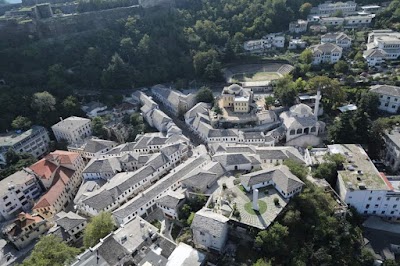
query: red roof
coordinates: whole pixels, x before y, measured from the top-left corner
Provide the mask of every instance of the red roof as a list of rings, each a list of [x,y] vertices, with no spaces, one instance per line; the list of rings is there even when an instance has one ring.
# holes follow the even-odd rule
[[[69,169],[62,166],[60,166],[60,167],[55,174],[54,180],[52,185],[48,191],[43,195],[35,205],[33,208],[34,209],[49,207],[53,205],[59,197],[68,183],[70,178],[71,178],[74,173],[74,171]]]
[[[78,153],[70,152],[66,151],[56,150],[34,164],[30,166],[30,170],[31,168],[40,178],[45,179],[49,179],[52,175],[57,169],[57,162],[62,165],[70,165],[80,156]]]
[[[34,164],[29,167],[31,169],[41,178],[44,179],[49,179],[52,175],[55,170],[56,172],[56,170],[58,166],[54,163],[43,158]]]
[[[37,223],[43,221],[43,218],[40,216],[32,216],[32,215],[21,212],[21,214],[20,212],[15,220],[14,219],[13,225],[14,225],[12,229],[7,233],[12,236],[16,236],[20,234],[21,233],[23,228],[30,225],[30,224]]]

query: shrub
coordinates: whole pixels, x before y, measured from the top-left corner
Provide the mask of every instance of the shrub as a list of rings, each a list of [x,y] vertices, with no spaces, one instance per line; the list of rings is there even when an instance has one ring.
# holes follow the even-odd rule
[[[278,198],[274,198],[274,203],[277,207],[279,204],[279,199]]]

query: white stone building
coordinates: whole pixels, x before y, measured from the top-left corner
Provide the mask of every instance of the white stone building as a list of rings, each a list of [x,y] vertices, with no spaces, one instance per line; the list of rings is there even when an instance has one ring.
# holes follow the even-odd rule
[[[344,24],[345,20],[344,18],[338,17],[321,17],[320,20],[319,19],[321,25],[330,26],[342,26]]]
[[[195,214],[191,227],[193,235],[193,241],[196,247],[201,248],[213,250],[222,253],[228,236],[228,223],[229,219],[221,214],[216,213],[211,210],[203,208]]]
[[[159,207],[162,211],[165,217],[169,219],[174,219],[178,220],[179,218],[179,210],[185,201],[185,195],[174,192],[169,192],[168,194],[162,197],[156,201],[157,203],[157,207]]]
[[[400,168],[400,131],[398,127],[396,127],[392,130],[389,130],[384,133],[383,138],[385,142],[384,161],[387,166],[389,166],[392,171],[398,171]]]
[[[285,40],[285,36],[281,33],[271,33],[267,35],[258,40],[251,40],[244,43],[244,50],[250,52],[263,52],[276,48],[284,48]]]
[[[17,131],[0,135],[0,169],[6,167],[6,160],[5,156],[6,152],[10,149],[18,153],[28,153],[37,158],[41,157],[48,152],[49,143],[50,141],[49,136],[47,131],[44,127],[38,126],[33,126],[32,128],[24,132]]]
[[[315,108],[314,114],[310,107],[304,104],[299,104],[291,107],[288,112],[283,112],[280,116],[283,122],[283,126],[286,132],[286,145],[304,146],[307,145],[318,145],[321,141],[317,136],[325,131],[325,124],[317,119],[318,108]]]
[[[379,107],[378,107],[380,110],[395,114],[398,112],[400,104],[400,87],[388,85],[375,85],[370,87],[370,92],[377,93],[379,97],[380,103]]]
[[[288,167],[284,165],[279,166],[257,171],[240,176],[241,183],[248,192],[256,189],[268,186],[272,186],[286,199],[290,198],[300,193],[304,184],[301,180],[291,173]]]
[[[370,66],[372,66],[382,61],[383,57],[387,60],[396,60],[400,55],[400,33],[389,30],[374,30],[368,34],[367,49],[364,53],[364,57],[367,61]],[[378,54],[373,53],[374,50],[378,51]],[[379,58],[374,60],[372,58],[374,56]]]
[[[333,64],[337,62],[338,62],[342,55],[343,48],[342,48],[335,44],[329,43],[323,43],[325,44],[320,44],[311,46],[310,48],[312,52],[313,56],[313,59],[312,64],[317,65],[323,63]]]
[[[51,127],[57,141],[66,140],[70,144],[83,141],[85,139],[91,136],[92,134],[91,120],[86,118],[72,116],[62,120],[56,124]]]
[[[338,32],[334,33],[328,33],[321,36],[321,44],[328,43],[332,43],[342,48],[350,48],[352,43],[352,39],[349,36],[342,32]]]
[[[297,49],[304,49],[306,47],[307,43],[304,41],[300,39],[293,39],[289,41],[288,49],[292,50]]]
[[[373,215],[382,217],[388,220],[400,220],[400,191],[398,187],[398,183],[389,180],[383,173],[379,173],[365,151],[360,145],[352,144],[336,144],[334,145],[328,145],[329,152],[334,154],[339,153],[346,157],[343,170],[338,170],[338,179],[336,185],[336,189],[341,199],[350,206],[355,208],[360,214],[367,215]]]
[[[72,212],[68,212],[60,211],[55,217],[55,224],[48,232],[48,234],[54,235],[60,238],[64,241],[68,243],[74,242],[81,238],[83,234],[84,229],[86,228],[87,223],[87,219],[77,214]]]
[[[193,107],[196,103],[196,95],[192,93],[184,94],[171,88],[167,88],[161,85],[157,85],[152,87],[151,91],[155,99],[159,100],[166,108],[176,116],[183,114]]]
[[[294,21],[289,23],[289,31],[292,33],[299,33],[306,32],[307,30],[308,21],[299,19],[300,20]]]
[[[34,174],[28,169],[24,169],[11,175],[0,181],[0,220],[8,220],[12,218],[17,214],[22,211],[26,212],[30,212],[34,202],[42,193],[42,190],[38,180]]]
[[[374,14],[368,14],[366,15],[358,15],[348,16],[344,17],[344,22],[346,27],[358,27],[367,26],[371,23],[375,16]]]
[[[344,13],[342,14],[347,14],[355,12],[357,7],[357,3],[353,1],[341,2],[332,2],[328,1],[326,2],[318,5],[317,10],[316,8],[317,14],[324,15],[330,15],[339,11]]]
[[[367,62],[368,66],[370,66],[370,67],[379,65],[385,61],[388,55],[387,54],[384,50],[380,49],[371,49],[363,52],[363,57]]]

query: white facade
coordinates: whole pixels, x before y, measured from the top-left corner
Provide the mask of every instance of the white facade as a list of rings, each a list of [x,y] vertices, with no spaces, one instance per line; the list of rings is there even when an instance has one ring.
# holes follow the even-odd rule
[[[33,202],[36,199],[41,195],[42,191],[38,181],[35,176],[27,169],[19,171],[0,181],[0,220],[8,220],[12,218],[21,211],[28,212],[31,210]]]
[[[323,17],[325,18],[320,18],[320,24],[328,26],[339,26],[344,24],[344,18],[338,17]]]
[[[386,131],[383,137],[383,138],[385,142],[385,148],[384,161],[387,167],[388,165],[392,171],[398,171],[400,168],[400,131],[398,127],[396,127],[392,130]]]
[[[400,55],[400,33],[389,30],[375,30],[368,34],[367,49],[364,53],[364,57],[367,61],[370,66],[373,66],[381,62],[385,59],[386,60],[396,60]]]
[[[317,65],[323,63],[333,64],[339,61],[342,55],[342,50],[344,49],[340,47],[335,44],[327,43],[323,43],[325,44],[315,45],[310,47],[311,50],[313,54],[313,59],[312,64]]]
[[[289,31],[292,33],[299,33],[306,32],[307,30],[308,21],[299,19],[299,20],[291,22],[290,21],[289,27]]]
[[[321,44],[328,43],[332,43],[342,48],[350,48],[352,43],[352,39],[348,36],[342,32],[338,32],[336,33],[328,33],[324,35],[321,36]]]
[[[49,136],[47,131],[44,127],[38,126],[33,126],[31,129],[24,132],[17,132],[9,134],[0,135],[0,169],[6,165],[6,160],[5,156],[6,152],[10,149],[14,150],[17,153],[28,153],[37,158],[47,153],[50,141]]]
[[[374,85],[373,87],[372,85],[370,91],[378,94],[379,98],[380,104],[378,108],[383,111],[389,112],[394,114],[398,112],[400,104],[400,87],[393,86],[387,85]]]
[[[350,16],[345,17],[344,20],[346,26],[351,26],[355,27],[362,26],[366,26],[372,23],[372,19],[376,16],[372,14],[369,15],[366,15]]]
[[[91,120],[89,119],[77,117],[73,116],[63,120],[52,126],[52,130],[57,140],[57,141],[66,140],[69,144],[79,142],[92,135]]]
[[[343,12],[343,14],[352,13],[356,11],[357,6],[356,2],[352,1],[349,1],[345,2],[333,2],[335,3],[330,2],[326,2],[318,5],[318,14],[332,14],[339,11]]]
[[[283,34],[279,33],[271,33],[258,40],[251,40],[244,43],[244,48],[246,51],[253,52],[261,52],[269,50],[273,48],[284,48],[285,38]]]
[[[343,169],[338,171],[338,179],[336,185],[336,189],[341,199],[351,206],[355,208],[360,214],[380,216],[389,220],[400,219],[400,191],[397,185],[391,181],[383,174],[378,171],[364,150],[360,145],[352,144],[337,144],[333,145],[328,145],[329,152],[333,154],[340,154],[346,158]]]

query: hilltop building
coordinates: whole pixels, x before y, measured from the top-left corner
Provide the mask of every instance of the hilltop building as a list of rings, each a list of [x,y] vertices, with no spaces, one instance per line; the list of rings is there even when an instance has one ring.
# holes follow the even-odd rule
[[[313,59],[312,64],[317,65],[323,63],[333,64],[337,62],[338,62],[342,55],[343,48],[342,48],[335,44],[331,43],[324,43],[322,44],[314,45],[309,48],[310,49],[311,49],[313,55]]]
[[[374,66],[386,60],[396,60],[400,55],[400,33],[396,32],[392,30],[374,30],[368,34],[367,46],[367,50],[365,51],[363,55],[367,62],[369,66]]]

